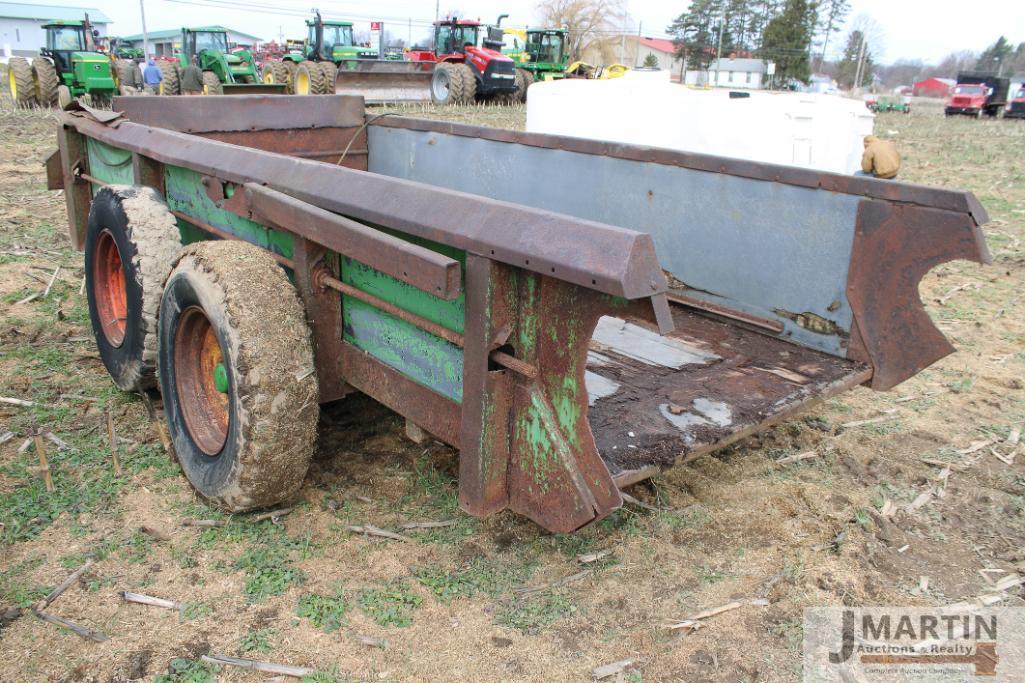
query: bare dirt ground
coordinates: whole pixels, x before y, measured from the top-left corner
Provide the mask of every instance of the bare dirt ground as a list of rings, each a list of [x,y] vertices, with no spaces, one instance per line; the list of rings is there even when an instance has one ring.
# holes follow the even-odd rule
[[[622,680],[789,681],[800,678],[803,609],[807,606],[853,604],[935,605],[997,593],[1005,606],[1023,605],[1020,586],[996,592],[990,582],[1025,571],[1025,451],[1008,443],[1025,420],[1025,122],[945,120],[936,106],[877,118],[877,133],[896,140],[905,158],[902,180],[975,190],[993,219],[985,228],[994,265],[949,264],[928,275],[921,296],[959,351],[888,394],[860,389],[797,419],[629,490],[655,510],[632,505],[576,535],[554,535],[508,513],[476,521],[456,509],[456,453],[438,444],[418,448],[403,438],[399,418],[362,398],[324,409],[318,453],[295,511],[277,521],[224,516],[199,501],[163,449],[141,399],[114,390],[94,349],[82,285],[82,257],[69,248],[62,195],[46,191],[42,160],[56,146],[50,114],[13,112],[7,102],[0,122],[0,396],[34,401],[32,408],[0,403],[0,432],[14,433],[0,447],[0,610],[27,608],[90,558],[96,563],[47,610],[110,637],[94,643],[25,613],[0,627],[0,681],[260,681],[262,674],[201,663],[203,654],[233,655],[310,667],[309,681],[590,680],[595,666],[633,659]],[[485,124],[523,127],[524,109],[423,110],[415,113]],[[453,526],[404,533],[412,540],[395,541],[352,534],[346,525],[365,524],[395,530],[404,522],[454,520]],[[46,492],[34,448],[21,446],[38,427],[53,432],[67,447],[46,443],[56,491]],[[745,606],[712,617],[695,633],[670,632],[665,625],[736,600]],[[125,589],[183,603],[178,611],[125,603],[118,594]],[[124,474],[113,475],[106,413],[111,410]],[[219,519],[218,528],[182,526],[185,519]],[[810,451],[818,456],[782,466],[777,459]],[[576,558],[600,550],[610,554],[585,567]]]

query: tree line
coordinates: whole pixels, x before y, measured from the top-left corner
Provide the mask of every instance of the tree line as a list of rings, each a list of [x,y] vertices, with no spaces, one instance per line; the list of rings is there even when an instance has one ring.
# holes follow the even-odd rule
[[[780,84],[788,84],[794,81],[808,83],[813,71],[820,66],[829,47],[834,41],[850,10],[849,0],[693,0],[687,10],[666,29],[674,38],[678,58],[683,59],[687,70],[707,70],[718,54],[754,57],[776,63],[775,81]]]

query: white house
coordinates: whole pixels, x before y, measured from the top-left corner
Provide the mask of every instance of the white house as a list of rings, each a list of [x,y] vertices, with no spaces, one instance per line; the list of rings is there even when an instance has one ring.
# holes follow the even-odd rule
[[[36,55],[41,47],[45,47],[45,32],[41,26],[55,20],[83,20],[87,14],[93,27],[102,36],[107,35],[107,26],[112,20],[98,9],[55,5],[0,2],[0,53],[3,57],[18,56],[30,57]]]
[[[702,86],[706,85],[717,86],[739,89],[761,89],[765,87],[768,77],[775,69],[774,63],[752,58],[732,58],[720,60],[718,64],[714,59],[710,64],[708,70],[686,70],[685,84]]]

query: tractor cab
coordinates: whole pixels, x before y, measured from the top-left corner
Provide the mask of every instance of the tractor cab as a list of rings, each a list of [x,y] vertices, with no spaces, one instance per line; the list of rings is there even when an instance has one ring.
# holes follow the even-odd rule
[[[94,37],[85,21],[56,21],[42,26],[46,33],[46,47],[41,53],[52,58],[59,73],[71,73],[73,66],[72,54],[78,52],[90,52],[95,51]]]
[[[435,36],[434,43],[438,61],[448,61],[456,58],[460,59],[468,53],[468,48],[476,48],[482,26],[479,22],[452,19],[435,23]]]
[[[219,86],[211,80],[206,89],[209,93],[211,85],[222,93],[233,85],[256,84],[258,80],[254,61],[250,52],[244,49],[229,50],[227,34],[224,28],[217,26],[200,28],[182,28],[182,51],[179,56],[180,69],[187,67],[193,55],[198,58],[199,68],[205,73],[211,73],[216,76]]]
[[[568,55],[565,50],[565,41],[567,33],[566,29],[528,29],[526,46],[525,51],[531,63],[558,66],[565,66]]]
[[[362,59],[375,59],[379,56],[377,50],[355,45],[352,23],[347,21],[323,20],[319,12],[316,12],[314,19],[307,20],[308,34],[307,44],[305,57],[313,61],[329,61],[337,63],[347,60]]]
[[[228,43],[226,31],[216,29],[183,29],[182,47],[184,56],[188,58],[194,55],[198,56],[202,65],[204,55],[211,58],[219,54],[228,55]]]

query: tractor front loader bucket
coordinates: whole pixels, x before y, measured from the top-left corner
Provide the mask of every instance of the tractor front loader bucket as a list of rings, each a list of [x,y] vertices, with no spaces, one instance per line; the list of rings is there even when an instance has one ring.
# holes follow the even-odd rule
[[[402,102],[429,102],[431,98],[430,89],[434,68],[434,62],[370,60],[361,60],[342,63],[337,71],[335,93],[339,95],[361,95],[367,104],[380,104]]]

